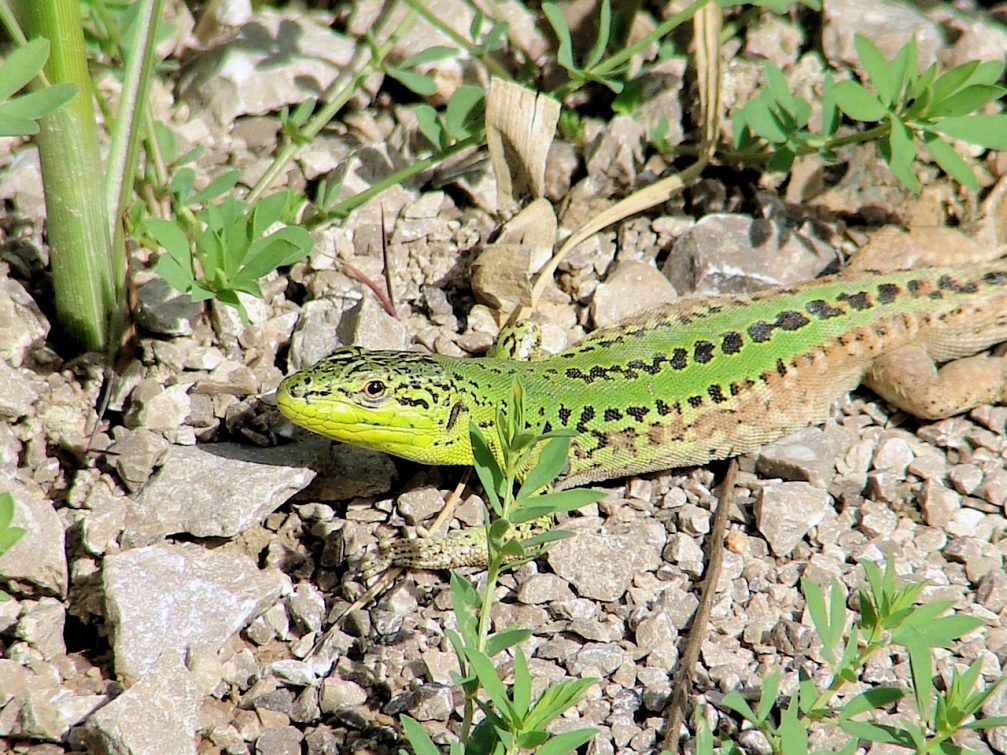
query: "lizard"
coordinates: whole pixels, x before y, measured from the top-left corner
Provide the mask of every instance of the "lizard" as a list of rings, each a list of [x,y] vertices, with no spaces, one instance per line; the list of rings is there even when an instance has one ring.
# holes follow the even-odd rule
[[[427,464],[472,464],[468,423],[475,422],[492,443],[497,408],[516,380],[524,387],[527,414],[545,430],[572,431],[568,468],[558,488],[704,463],[746,453],[806,426],[825,422],[835,401],[862,383],[894,406],[923,419],[939,419],[1007,399],[1007,358],[983,353],[1007,338],[1007,260],[994,258],[975,263],[894,271],[862,270],[744,294],[685,296],[592,332],[575,345],[554,355],[518,359],[511,333],[503,334],[489,356],[466,358],[416,352],[369,351],[349,346],[284,379],[277,390],[278,409],[293,422],[330,438]],[[426,538],[394,541],[379,564],[428,569],[485,564],[482,529],[471,528],[442,539]]]

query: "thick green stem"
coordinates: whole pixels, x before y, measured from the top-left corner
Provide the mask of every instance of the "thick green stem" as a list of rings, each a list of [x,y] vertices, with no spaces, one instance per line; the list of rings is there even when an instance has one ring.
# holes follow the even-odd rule
[[[57,312],[63,332],[79,348],[108,354],[115,348],[124,324],[124,267],[113,265],[109,220],[102,194],[103,174],[99,151],[91,81],[87,67],[79,6],[75,0],[22,3],[28,37],[47,37],[51,43],[51,54],[44,70],[52,83],[72,82],[79,87],[79,94],[63,108],[41,120],[38,141],[47,209],[47,229]]]

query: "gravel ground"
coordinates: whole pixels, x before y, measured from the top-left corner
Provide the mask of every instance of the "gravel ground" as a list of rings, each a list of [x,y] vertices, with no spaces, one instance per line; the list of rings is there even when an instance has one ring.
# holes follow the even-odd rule
[[[451,613],[446,573],[411,573],[312,647],[364,586],[349,564],[382,538],[429,525],[460,478],[459,468],[427,468],[328,442],[292,427],[265,398],[283,376],[346,344],[476,355],[494,341],[506,282],[490,275],[470,284],[470,271],[502,223],[488,163],[467,158],[390,189],[336,224],[317,231],[311,257],[264,281],[265,300],[246,299],[249,325],[227,306],[191,304],[153,274],[150,250],[132,250],[140,329],[138,352],[99,418],[100,367],[62,354],[47,279],[37,155],[29,145],[8,138],[0,148],[0,193],[9,209],[0,229],[0,471],[28,535],[0,559],[0,585],[13,599],[0,603],[0,751],[393,753],[401,746],[397,717],[408,712],[436,738],[457,727],[460,697],[449,681],[456,664],[443,631]],[[985,682],[1000,679],[1007,652],[1007,467],[1007,407],[981,407],[967,415],[928,424],[899,414],[865,391],[839,402],[830,421],[744,457],[709,634],[703,641],[691,701],[728,730],[739,725],[715,706],[729,690],[752,690],[770,670],[782,670],[784,693],[796,688],[799,669],[821,674],[799,577],[854,587],[863,577],[857,561],[893,555],[899,574],[929,581],[923,597],[948,600],[986,624],[936,660],[937,674],[982,657]],[[717,168],[660,208],[593,236],[566,258],[539,308],[550,350],[636,310],[693,291],[737,291],[804,279],[834,268],[861,244],[1003,244],[1005,155],[985,155],[980,170],[989,200],[981,206],[928,166],[920,196],[905,191],[870,146],[848,148],[838,169],[814,157],[800,159],[790,180]],[[536,683],[590,675],[600,680],[555,728],[598,727],[589,753],[651,753],[660,743],[682,637],[697,606],[716,478],[709,469],[690,469],[608,483],[606,498],[565,523],[576,535],[503,578],[493,624],[529,626],[535,635],[524,644]],[[249,186],[263,173],[279,141],[278,109],[326,86],[352,58],[376,4],[360,3],[348,15],[264,10],[196,49],[185,8],[174,7],[173,56],[187,60],[179,74],[155,86],[151,104],[185,149],[206,146],[194,167],[205,178],[232,164]],[[727,101],[745,100],[760,85],[763,57],[778,64],[800,91],[821,82],[823,62],[854,62],[852,33],[889,28],[888,54],[915,33],[923,62],[1003,56],[1006,27],[964,2],[919,10],[883,0],[828,2],[814,42],[788,17],[767,16],[731,39],[724,88]],[[550,149],[544,196],[557,206],[561,235],[670,167],[645,151],[643,122],[670,113],[672,142],[689,133],[692,78],[682,57],[658,71],[639,119],[585,120],[583,143],[557,141]],[[301,190],[348,162],[347,187],[358,190],[413,158],[416,122],[390,88],[370,79],[343,120],[304,149],[285,180]],[[388,231],[388,266],[399,316],[391,317],[361,279],[382,280],[381,220]],[[865,683],[906,681],[909,660],[897,655],[870,662]],[[1007,752],[1007,731],[993,730],[957,741],[978,752]],[[481,523],[482,503],[469,491],[455,514],[458,527]],[[446,88],[472,72],[452,59],[434,73]],[[400,57],[430,44],[429,29],[402,40]],[[1007,715],[1007,687],[984,705],[985,715]],[[813,747],[836,750],[843,740],[815,730]],[[277,37],[298,40],[289,55],[270,60]],[[765,743],[750,732],[737,735],[749,752],[764,752]],[[550,42],[529,31],[527,50]],[[454,3],[437,1],[438,12],[453,18]]]

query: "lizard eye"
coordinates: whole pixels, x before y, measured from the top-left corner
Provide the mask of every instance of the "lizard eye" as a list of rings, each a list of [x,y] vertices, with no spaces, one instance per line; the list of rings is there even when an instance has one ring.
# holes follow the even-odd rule
[[[381,380],[370,380],[364,387],[363,392],[366,397],[372,399],[380,398],[386,392],[386,386]]]

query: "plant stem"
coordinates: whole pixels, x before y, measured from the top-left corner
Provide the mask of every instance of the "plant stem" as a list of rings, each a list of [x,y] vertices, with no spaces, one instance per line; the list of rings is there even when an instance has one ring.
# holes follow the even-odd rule
[[[87,67],[79,5],[75,0],[22,3],[29,36],[43,36],[50,40],[52,48],[45,70],[52,83],[72,82],[79,87],[79,94],[59,111],[41,120],[38,142],[47,208],[47,234],[49,242],[57,313],[64,332],[75,345],[86,350],[110,354],[116,347],[125,323],[125,267],[113,255],[109,230],[110,224],[102,193],[103,174],[98,144],[91,81]]]

